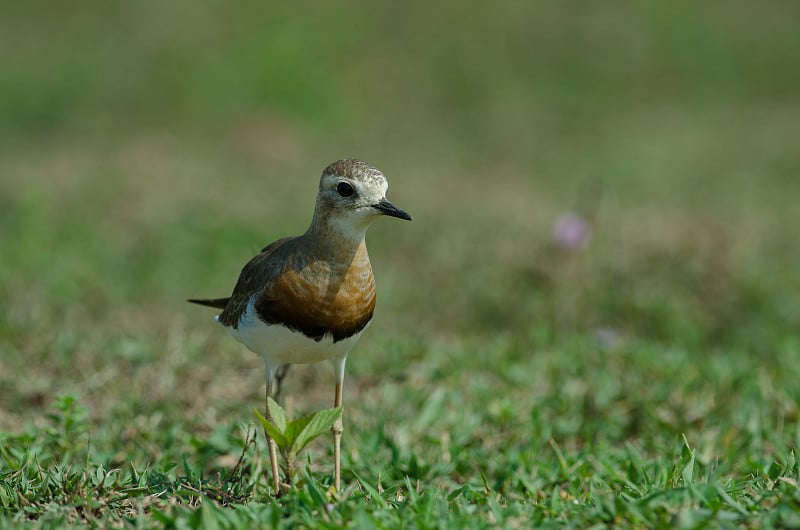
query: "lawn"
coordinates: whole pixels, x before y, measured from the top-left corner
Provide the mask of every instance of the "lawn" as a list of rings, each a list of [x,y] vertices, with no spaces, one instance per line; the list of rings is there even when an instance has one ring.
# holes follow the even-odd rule
[[[80,9],[57,2],[8,5],[0,19],[0,47],[6,51],[0,81],[0,526],[11,528],[117,527],[122,528],[533,528],[800,528],[800,123],[800,8],[790,1],[755,7],[743,2],[645,2],[637,5],[416,3],[380,6],[362,1],[297,10],[279,3],[89,2]],[[266,444],[252,407],[263,408],[263,363],[211,320],[212,311],[185,303],[186,298],[227,296],[243,264],[267,242],[306,230],[320,173],[329,162],[347,156],[362,157],[385,171],[391,200],[414,215],[413,223],[378,220],[366,237],[379,290],[376,317],[349,357],[344,394],[343,489],[332,493],[332,442],[326,433],[302,452],[296,488],[278,499],[268,490]],[[329,365],[293,366],[284,385],[283,403],[293,417],[332,406],[334,380]]]

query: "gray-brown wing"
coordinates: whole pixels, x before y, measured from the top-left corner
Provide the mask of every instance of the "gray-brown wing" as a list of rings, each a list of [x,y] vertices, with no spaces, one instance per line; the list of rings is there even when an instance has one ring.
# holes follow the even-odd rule
[[[221,324],[237,328],[240,319],[246,308],[252,294],[263,289],[274,281],[281,269],[281,261],[273,259],[277,250],[296,237],[287,237],[276,241],[267,246],[244,266],[227,305],[218,318]]]

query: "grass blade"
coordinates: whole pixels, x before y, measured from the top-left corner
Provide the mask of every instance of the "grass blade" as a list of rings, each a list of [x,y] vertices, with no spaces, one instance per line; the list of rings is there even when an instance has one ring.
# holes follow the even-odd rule
[[[371,499],[373,499],[379,506],[383,508],[387,507],[386,501],[377,490],[377,489],[364,480],[360,475],[353,470],[353,474],[361,485],[366,491]]]

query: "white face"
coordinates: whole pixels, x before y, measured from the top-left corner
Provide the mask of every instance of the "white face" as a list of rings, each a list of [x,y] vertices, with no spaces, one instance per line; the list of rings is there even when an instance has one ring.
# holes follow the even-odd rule
[[[374,173],[357,179],[336,175],[324,175],[320,184],[320,204],[325,206],[332,215],[357,224],[368,223],[382,214],[374,207],[385,199],[385,195],[388,188],[388,182],[382,174]]]

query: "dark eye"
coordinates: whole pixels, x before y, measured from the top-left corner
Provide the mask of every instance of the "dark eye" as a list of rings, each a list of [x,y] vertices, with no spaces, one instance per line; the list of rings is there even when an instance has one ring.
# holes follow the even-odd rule
[[[340,182],[337,186],[337,191],[341,197],[349,197],[354,194],[354,189],[349,183],[345,182]]]

